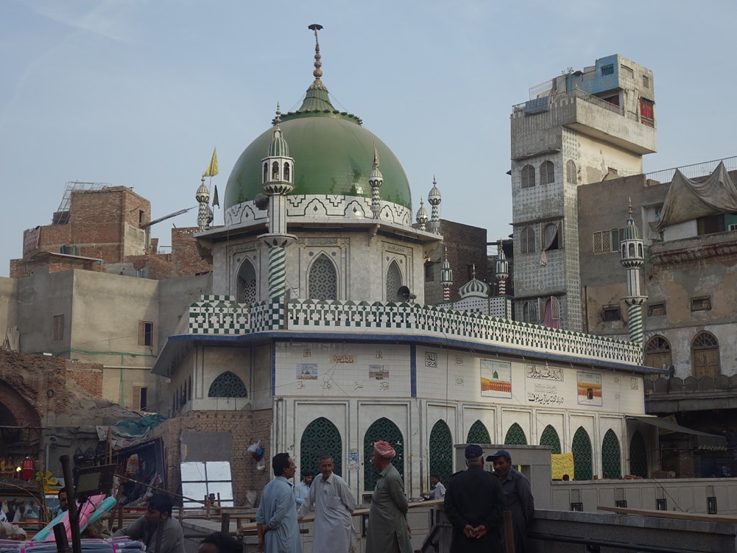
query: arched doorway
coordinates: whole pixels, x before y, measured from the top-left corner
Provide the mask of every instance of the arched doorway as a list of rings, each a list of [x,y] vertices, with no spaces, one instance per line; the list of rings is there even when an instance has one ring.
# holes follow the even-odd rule
[[[400,429],[390,420],[384,417],[377,420],[368,428],[364,437],[364,485],[363,487],[365,491],[373,491],[375,487],[378,477],[378,473],[371,462],[373,455],[373,444],[377,441],[383,440],[389,442],[396,451],[396,456],[392,459],[392,463],[403,478],[404,464],[404,449],[403,438]]]
[[[574,480],[591,480],[593,476],[592,461],[592,447],[590,438],[584,427],[579,427],[574,435],[572,443],[572,451],[574,459]]]
[[[617,479],[621,478],[621,455],[619,441],[614,431],[610,429],[605,434],[602,444],[602,474],[603,478],[608,478]]]
[[[492,443],[490,435],[487,429],[483,423],[479,419],[473,423],[473,424],[469,430],[466,442],[469,444],[488,444]]]
[[[430,434],[429,441],[429,461],[430,475],[439,475],[442,481],[447,483],[453,472],[453,442],[450,430],[448,426],[442,419],[435,423]]]
[[[504,442],[505,445],[527,445],[527,440],[524,431],[518,423],[513,423],[509,428],[506,434]]]
[[[552,425],[547,425],[543,431],[540,438],[540,445],[545,445],[551,447],[551,454],[561,454],[561,445],[558,433]]]
[[[319,469],[318,465],[320,456],[327,454],[331,455],[334,463],[334,472],[342,477],[342,441],[339,430],[331,421],[323,416],[314,420],[305,428],[300,441],[300,463],[299,470],[311,470],[316,474]]]

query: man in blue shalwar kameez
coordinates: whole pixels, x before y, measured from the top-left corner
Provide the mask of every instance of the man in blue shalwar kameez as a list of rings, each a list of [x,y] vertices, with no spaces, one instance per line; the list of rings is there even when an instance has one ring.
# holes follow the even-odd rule
[[[275,478],[264,487],[260,503],[257,511],[256,520],[258,527],[258,551],[266,553],[302,553],[302,549],[293,486],[289,480],[293,478],[296,468],[295,464],[288,453],[279,453],[272,458],[272,466]]]

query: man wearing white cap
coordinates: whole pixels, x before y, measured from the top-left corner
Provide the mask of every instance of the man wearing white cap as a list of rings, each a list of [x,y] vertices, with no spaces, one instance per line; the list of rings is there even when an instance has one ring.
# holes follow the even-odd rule
[[[412,547],[406,517],[408,506],[407,498],[404,493],[402,478],[396,468],[392,465],[391,460],[396,456],[396,452],[387,441],[379,441],[374,444],[372,463],[376,469],[381,472],[373,494],[369,516],[365,553],[412,553]]]

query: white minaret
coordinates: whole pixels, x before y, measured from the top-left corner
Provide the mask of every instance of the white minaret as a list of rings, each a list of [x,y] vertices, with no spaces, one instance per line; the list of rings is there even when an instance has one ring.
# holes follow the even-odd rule
[[[624,234],[624,238],[620,244],[620,260],[627,273],[627,295],[624,300],[628,307],[628,326],[630,340],[640,344],[644,343],[644,335],[642,307],[648,297],[641,292],[640,269],[644,262],[644,243],[640,236],[639,232],[632,215],[632,208],[630,199],[627,223]]]
[[[503,249],[503,243],[500,239],[497,244],[498,252],[497,250],[496,269],[496,275],[498,282],[498,296],[506,296],[506,282],[509,275],[509,264],[505,256]]]
[[[379,157],[378,152],[374,146],[374,153],[372,169],[369,175],[369,184],[371,188],[371,209],[374,219],[379,219],[381,210],[380,199],[380,189],[383,184],[383,176],[379,168]]]
[[[293,188],[294,168],[294,159],[289,156],[289,148],[280,128],[280,118],[281,114],[278,105],[274,122],[273,137],[266,157],[261,160],[263,191],[268,197],[268,233],[258,237],[269,247],[269,272],[268,276],[269,290],[269,298],[273,299],[284,296],[286,289],[286,247],[297,238],[287,233],[287,204],[286,195],[292,192]]]
[[[428,215],[423,202],[422,198],[420,198],[420,206],[417,212],[416,217],[416,221],[418,225],[419,230],[426,231],[427,229]]]
[[[443,301],[447,303],[450,302],[450,289],[453,283],[453,273],[448,260],[447,253],[447,246],[444,249],[444,256],[441,268],[441,283],[443,290]]]
[[[208,188],[205,184],[205,178],[202,176],[201,183],[196,192],[195,198],[199,205],[198,210],[197,225],[200,232],[208,229],[212,220],[212,212],[209,206],[209,200],[210,196]]]
[[[441,202],[441,195],[439,189],[437,188],[437,184],[435,176],[433,176],[433,186],[428,195],[428,202],[431,206],[431,213],[429,230],[434,233],[439,233],[440,231],[439,206]]]

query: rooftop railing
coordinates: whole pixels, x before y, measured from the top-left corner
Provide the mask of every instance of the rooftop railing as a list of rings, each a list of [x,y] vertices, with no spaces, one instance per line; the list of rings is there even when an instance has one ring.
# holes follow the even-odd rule
[[[729,157],[707,161],[645,173],[646,179],[657,181],[663,183],[671,182],[676,170],[680,170],[687,178],[697,178],[711,174],[722,161],[725,165],[725,168],[729,171],[733,171],[737,170],[737,156]]]

